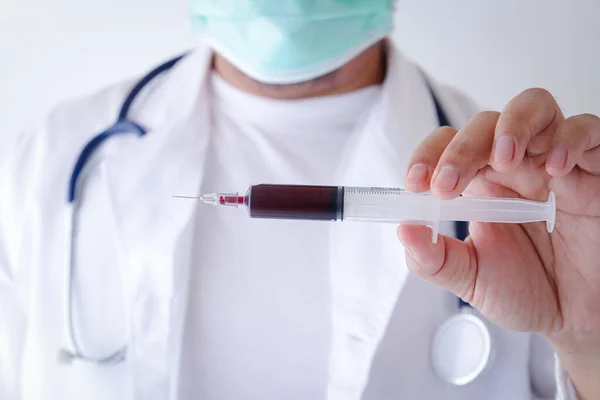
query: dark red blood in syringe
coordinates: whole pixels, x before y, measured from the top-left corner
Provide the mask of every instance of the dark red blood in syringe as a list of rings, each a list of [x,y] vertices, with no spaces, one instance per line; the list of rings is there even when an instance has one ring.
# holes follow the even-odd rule
[[[343,218],[343,190],[337,187],[321,186],[268,185],[258,185],[252,187],[246,199],[251,218],[288,219],[316,220],[331,221]]]
[[[222,205],[244,205],[245,203],[245,197],[243,196],[227,196],[221,195],[219,198],[219,203]]]

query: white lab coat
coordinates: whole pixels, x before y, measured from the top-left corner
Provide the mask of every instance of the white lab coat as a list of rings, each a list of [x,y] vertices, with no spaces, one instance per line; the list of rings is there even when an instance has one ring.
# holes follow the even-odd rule
[[[37,129],[19,135],[15,144],[0,159],[0,399],[176,399],[178,373],[194,373],[179,370],[193,232],[195,202],[174,201],[171,195],[197,192],[202,183],[210,100],[207,85],[211,52],[201,45],[168,73],[151,84],[135,102],[130,118],[151,130],[144,138],[128,135],[110,140],[94,158],[85,189],[76,249],[77,329],[86,347],[95,355],[104,355],[128,342],[127,362],[111,367],[70,366],[57,363],[56,354],[66,343],[64,310],[70,235],[70,208],[66,202],[68,179],[81,148],[96,134],[112,123],[131,84],[124,84],[57,108]],[[444,385],[432,371],[429,361],[431,337],[440,323],[457,311],[455,297],[421,281],[407,273],[402,251],[391,226],[344,224],[332,228],[331,282],[334,332],[327,400],[384,400],[401,398],[420,399],[508,399],[555,398],[555,375],[563,387],[565,376],[555,373],[554,354],[537,336],[506,331],[490,324],[496,352],[491,370],[470,385],[461,388]],[[340,184],[399,186],[411,151],[436,124],[433,105],[420,70],[392,46],[389,72],[380,112],[364,123],[365,132],[382,132],[357,139],[355,151],[348,156]],[[453,89],[431,82],[453,124],[461,126],[478,110],[469,101]]]

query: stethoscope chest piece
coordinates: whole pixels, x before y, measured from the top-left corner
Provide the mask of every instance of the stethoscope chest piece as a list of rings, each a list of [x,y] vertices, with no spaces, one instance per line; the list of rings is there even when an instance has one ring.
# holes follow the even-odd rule
[[[469,312],[461,312],[448,319],[438,330],[433,340],[432,349],[432,366],[439,377],[447,383],[457,386],[467,385],[479,377],[491,364],[493,350],[489,330],[481,319]]]

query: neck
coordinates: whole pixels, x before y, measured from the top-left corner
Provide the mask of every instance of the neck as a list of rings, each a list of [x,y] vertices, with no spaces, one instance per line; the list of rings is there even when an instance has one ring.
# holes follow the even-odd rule
[[[386,73],[386,50],[385,41],[381,41],[366,50],[337,70],[321,77],[305,82],[287,85],[262,83],[251,78],[244,74],[219,54],[214,55],[213,68],[226,81],[235,87],[247,93],[264,97],[280,99],[300,99],[341,94],[350,92],[374,85],[379,85],[384,81]]]

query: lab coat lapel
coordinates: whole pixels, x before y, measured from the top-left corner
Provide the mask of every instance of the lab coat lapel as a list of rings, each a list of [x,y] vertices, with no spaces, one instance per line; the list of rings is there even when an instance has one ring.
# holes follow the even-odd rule
[[[330,359],[330,377],[328,391],[328,400],[359,400],[366,386],[373,357],[385,332],[391,315],[408,273],[404,257],[404,249],[397,239],[395,224],[385,225],[352,222],[332,226],[330,275],[332,294],[333,335]],[[402,187],[408,161],[413,151],[425,136],[438,126],[434,105],[421,71],[402,57],[399,51],[391,44],[389,56],[389,70],[380,103],[376,105],[361,131],[357,135],[342,172],[340,180],[344,185],[361,186]]]
[[[187,297],[187,286],[182,284],[189,268],[189,257],[176,256],[176,250],[188,225],[193,219],[196,202],[173,199],[175,195],[197,194],[201,183],[208,140],[209,113],[206,91],[210,51],[202,48],[180,61],[138,105],[131,118],[150,129],[144,138],[127,138],[113,141],[112,145],[118,148],[116,156],[108,163],[111,193],[122,245],[123,280],[129,325],[127,359],[132,381],[131,392],[133,399],[167,399],[174,390],[173,363],[179,355],[183,314]]]

